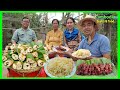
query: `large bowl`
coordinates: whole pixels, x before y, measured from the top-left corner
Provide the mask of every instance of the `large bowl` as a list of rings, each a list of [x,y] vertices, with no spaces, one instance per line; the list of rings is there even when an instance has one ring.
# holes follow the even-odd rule
[[[52,78],[59,78],[61,77],[54,76],[48,72],[47,67],[48,63],[53,59],[51,59],[47,61],[44,66],[45,71],[48,76]],[[63,78],[68,78],[72,77],[75,73],[76,71],[76,66],[74,62],[73,67],[73,69],[71,73],[69,74],[71,75],[63,76]]]

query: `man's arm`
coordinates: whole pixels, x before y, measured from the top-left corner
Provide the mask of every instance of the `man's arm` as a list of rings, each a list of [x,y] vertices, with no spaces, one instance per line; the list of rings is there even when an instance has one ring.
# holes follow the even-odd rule
[[[80,60],[89,60],[93,58],[93,57],[82,58],[78,58],[73,56],[71,50],[66,52],[61,52],[57,51],[57,53],[66,55],[71,58],[75,61]]]
[[[111,59],[111,55],[109,54],[103,54],[103,58],[104,57],[108,59]]]
[[[16,44],[17,43],[13,40],[12,39],[12,44]]]
[[[35,39],[34,42],[37,42],[39,40]]]
[[[104,37],[101,42],[100,46],[100,50],[102,54],[102,56],[108,59],[111,59],[110,51],[111,53],[110,43],[109,39],[106,37]]]
[[[33,31],[33,41],[36,42],[37,42],[37,39],[35,31]]]
[[[11,40],[12,44],[16,44],[18,41],[17,29],[13,34],[12,39]]]

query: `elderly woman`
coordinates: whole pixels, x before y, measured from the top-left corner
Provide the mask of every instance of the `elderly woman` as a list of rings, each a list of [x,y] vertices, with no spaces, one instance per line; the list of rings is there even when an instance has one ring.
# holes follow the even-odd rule
[[[58,28],[59,26],[59,21],[57,19],[53,19],[52,22],[53,30],[52,30],[48,32],[46,37],[45,44],[48,50],[52,50],[52,47],[55,46],[59,46],[63,44],[62,40],[63,34],[63,32]]]

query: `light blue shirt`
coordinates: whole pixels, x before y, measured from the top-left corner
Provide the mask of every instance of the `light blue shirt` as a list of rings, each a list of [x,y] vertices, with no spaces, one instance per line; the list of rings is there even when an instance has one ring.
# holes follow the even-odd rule
[[[35,32],[29,28],[27,30],[23,30],[23,28],[19,28],[21,29],[17,29],[14,33],[12,37],[12,41],[13,40],[17,43],[19,44],[20,42],[22,44],[29,43],[37,39]]]
[[[102,57],[104,53],[105,54],[112,52],[111,51],[110,42],[108,38],[106,36],[96,33],[91,43],[89,45],[87,39],[88,38],[83,39],[80,43],[78,49],[86,49],[90,50],[90,51],[92,55],[93,56],[98,57]]]

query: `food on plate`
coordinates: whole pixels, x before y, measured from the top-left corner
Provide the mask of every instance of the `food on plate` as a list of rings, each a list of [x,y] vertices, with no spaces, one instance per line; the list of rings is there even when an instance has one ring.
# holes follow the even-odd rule
[[[91,56],[91,54],[89,50],[85,49],[80,49],[72,53],[73,56],[79,58],[86,58],[90,56]]]
[[[57,57],[52,59],[48,62],[47,67],[48,73],[49,73],[54,76],[59,77],[63,77],[69,75],[70,75],[71,71],[72,72],[74,65],[74,61],[71,59],[66,58],[62,57]]]
[[[85,60],[80,60],[79,63],[80,63],[77,67],[76,74],[79,75],[106,75],[112,73],[113,69],[113,66],[110,60],[108,59],[103,58],[97,59],[98,58],[94,59],[96,58],[93,59],[84,61]]]

